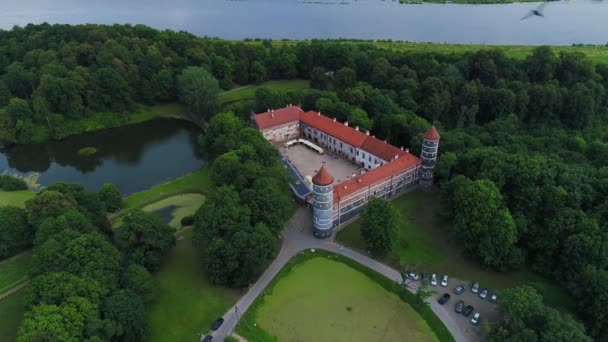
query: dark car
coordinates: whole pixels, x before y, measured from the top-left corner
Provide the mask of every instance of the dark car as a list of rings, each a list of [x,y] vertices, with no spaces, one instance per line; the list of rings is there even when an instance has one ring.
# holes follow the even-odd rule
[[[212,325],[212,330],[214,330],[214,331],[220,328],[221,325],[223,324],[224,320],[223,318],[218,318]]]
[[[438,299],[438,303],[442,305],[443,305],[448,302],[450,298],[450,294],[446,293],[444,293],[443,296]]]
[[[474,310],[474,307],[470,305],[469,305],[465,307],[462,313],[465,317],[469,317]]]
[[[206,335],[202,341],[205,342],[210,342],[212,341],[212,337],[211,335],[207,335],[207,337]]]
[[[462,285],[457,286],[453,291],[454,293],[458,295],[465,291],[465,286],[461,284]]]
[[[427,284],[428,280],[427,282],[427,274],[425,273],[421,273],[420,278],[421,276],[421,281],[423,284]]]
[[[462,313],[464,308],[464,302],[461,300],[457,302],[455,306],[455,312],[458,313]]]

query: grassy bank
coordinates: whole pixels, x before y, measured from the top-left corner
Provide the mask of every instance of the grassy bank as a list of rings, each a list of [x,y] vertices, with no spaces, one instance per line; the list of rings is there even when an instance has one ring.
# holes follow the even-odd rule
[[[539,0],[423,0],[425,1],[419,0],[398,0],[402,4],[415,4],[432,3],[445,4],[449,3],[464,4],[506,4],[510,3],[531,2],[539,2]]]
[[[447,329],[428,307],[416,305],[416,300],[413,294],[376,272],[351,260],[326,251],[317,251],[313,253],[308,251],[302,253],[290,260],[269,285],[262,296],[257,299],[245,314],[236,329],[238,333],[251,341],[293,340],[297,337],[307,340],[317,340],[331,336],[330,340],[393,340],[397,341],[410,340],[422,341],[429,340],[452,341],[453,339]]]
[[[549,280],[543,278],[528,270],[523,270],[516,272],[499,272],[482,268],[479,263],[465,256],[455,236],[451,233],[449,225],[437,219],[439,211],[439,194],[435,192],[428,192],[416,191],[398,198],[392,202],[401,215],[399,224],[400,230],[399,240],[392,253],[385,257],[382,261],[396,268],[401,262],[414,266],[421,272],[445,274],[466,280],[478,280],[484,286],[494,289],[502,289],[527,284],[534,287],[541,293],[548,304],[572,309],[575,305],[572,299],[566,291]],[[340,231],[337,236],[337,240],[344,244],[360,250],[365,250],[365,244],[360,231],[360,219]]]
[[[25,312],[24,299],[25,290],[21,289],[0,301],[0,341],[15,341],[19,324],[23,318]]]
[[[31,249],[8,259],[0,262],[0,295],[24,282],[28,279],[28,274],[30,266],[32,254]]]
[[[186,193],[195,193],[204,194],[212,186],[210,176],[210,169],[208,166],[204,166],[203,168],[171,181],[155,186],[147,190],[133,194],[125,199],[123,208],[127,210],[144,206],[161,200],[173,196]]]
[[[31,198],[35,196],[35,192],[28,190],[20,190],[18,191],[9,191],[11,192],[4,191],[0,191],[0,206],[13,206],[23,208],[26,201]]]
[[[222,316],[226,310],[235,303],[243,293],[211,285],[204,276],[200,259],[196,250],[192,245],[192,229],[186,229],[177,234],[183,234],[184,239],[177,241],[176,245],[165,258],[162,268],[155,276],[159,286],[159,297],[150,310],[149,319],[151,330],[150,341],[194,341],[210,328],[211,323],[218,317]]]
[[[372,41],[370,40],[340,40],[346,44],[365,45],[373,44],[378,47],[391,50],[410,53],[435,53],[447,55],[461,56],[465,54],[482,50],[501,49],[507,57],[522,60],[532,53],[537,46],[531,45],[496,45],[474,44],[459,44],[437,43],[412,42],[385,40]],[[608,46],[578,45],[576,46],[552,46],[552,50],[556,53],[565,52],[579,52],[585,54],[592,60],[597,63],[608,63]],[[286,44],[291,45],[295,44],[299,41],[287,41],[273,41],[273,44],[278,46]],[[261,42],[251,40],[250,44],[261,44]]]
[[[260,88],[265,87],[274,90],[279,90],[286,91],[293,90],[295,91],[309,88],[309,81],[296,79],[297,80],[273,80],[262,83],[258,85],[249,85],[233,89],[220,94],[219,98],[222,105],[228,105],[236,102],[247,101],[253,102],[255,98],[255,92]]]

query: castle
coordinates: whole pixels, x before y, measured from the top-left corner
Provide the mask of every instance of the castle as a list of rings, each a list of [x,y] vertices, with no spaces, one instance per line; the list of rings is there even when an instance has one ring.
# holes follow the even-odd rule
[[[436,161],[440,137],[434,126],[425,133],[422,143],[422,152],[419,158],[410,153],[408,149],[398,148],[371,135],[369,131],[363,132],[356,126],[351,128],[347,122],[342,123],[313,111],[304,111],[299,107],[291,106],[254,115],[254,121],[265,138],[275,145],[279,143],[301,141],[312,147],[318,146],[317,151],[321,153],[325,151],[350,162],[361,168],[359,173],[349,176],[346,180],[337,182],[324,164],[312,178],[311,190],[305,199],[313,207],[313,233],[320,238],[330,237],[335,227],[359,214],[371,196],[389,199],[416,186],[429,187],[433,180],[433,171]]]

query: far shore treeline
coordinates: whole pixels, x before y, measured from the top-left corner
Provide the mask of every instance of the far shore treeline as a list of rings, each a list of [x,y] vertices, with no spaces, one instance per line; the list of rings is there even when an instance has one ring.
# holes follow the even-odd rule
[[[275,150],[249,125],[251,113],[298,103],[304,110],[314,110],[372,131],[373,135],[418,154],[423,133],[434,123],[442,136],[435,180],[441,194],[442,218],[448,221],[467,256],[483,267],[502,272],[529,269],[565,287],[578,304],[568,312],[546,307],[531,287],[505,293],[511,304],[499,302],[500,318],[486,329],[488,341],[580,341],[608,339],[608,101],[608,65],[596,62],[576,49],[538,47],[522,58],[508,57],[503,49],[477,49],[462,53],[439,50],[386,48],[386,43],[335,41],[272,42],[268,40],[229,41],[197,37],[185,32],[161,31],[140,25],[55,25],[41,24],[0,31],[0,143],[17,144],[53,139],[126,122],[138,106],[177,101],[185,104],[193,118],[206,128],[199,141],[210,161],[213,186],[204,205],[194,217],[194,241],[202,256],[205,272],[213,283],[242,288],[253,282],[277,254],[277,236],[291,211],[284,173]],[[146,279],[158,268],[159,258],[173,242],[172,236],[131,246],[133,235],[154,221],[144,215],[136,215],[122,234],[111,234],[104,216],[93,194],[84,194],[80,188],[60,184],[32,199],[17,221],[34,230],[34,261],[40,281],[67,280],[71,287],[53,297],[32,295],[20,334],[21,340],[45,329],[40,317],[56,318],[77,310],[86,322],[69,333],[80,338],[109,337],[115,340],[141,339],[146,330],[141,324],[141,311],[120,304],[146,305],[146,292],[124,276]],[[240,101],[220,106],[217,93],[239,86],[295,78],[309,80],[311,89],[291,90],[259,88],[253,101]],[[84,247],[109,257],[103,262],[91,261]],[[90,266],[73,269],[67,258],[91,262]],[[39,266],[50,262],[52,272],[69,272],[52,275]],[[89,303],[67,296],[77,290]],[[99,286],[91,289],[83,279],[94,279]],[[143,257],[150,247],[152,258]],[[279,204],[285,211],[272,211]],[[126,326],[115,325],[124,318]]]

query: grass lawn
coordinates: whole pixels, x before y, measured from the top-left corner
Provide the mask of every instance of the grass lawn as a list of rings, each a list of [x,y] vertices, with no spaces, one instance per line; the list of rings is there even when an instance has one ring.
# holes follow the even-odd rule
[[[23,303],[24,299],[25,290],[21,289],[0,301],[0,341],[15,341],[19,324],[23,318],[25,312],[25,308]]]
[[[158,213],[170,226],[176,229],[181,228],[181,219],[186,216],[194,214],[204,202],[205,196],[198,194],[182,194],[167,198],[146,206],[142,209],[145,211]]]
[[[35,196],[35,192],[28,190],[21,190],[17,191],[9,191],[11,192],[4,191],[0,191],[0,206],[14,206],[23,208],[25,201]]]
[[[204,276],[197,252],[192,245],[192,229],[186,229],[177,234],[183,234],[185,238],[177,242],[176,246],[168,254],[161,269],[155,276],[159,286],[159,297],[150,310],[149,322],[151,327],[150,341],[197,341],[201,334],[208,331],[212,322],[218,317],[222,316],[229,307],[235,303],[242,293],[238,291],[232,291],[211,285]]]
[[[411,306],[370,278],[357,270],[341,262],[324,257],[314,257],[296,264],[270,287],[265,296],[257,300],[237,328],[237,332],[251,341],[437,341],[438,339],[426,322]]]
[[[125,199],[123,207],[126,210],[144,206],[175,195],[186,193],[205,193],[212,185],[210,177],[210,168],[206,166],[198,170],[176,179],[153,187],[147,190],[133,194]]]
[[[171,103],[164,103],[158,104],[151,106],[143,106],[137,111],[130,114],[129,124],[133,124],[142,122],[162,117],[169,118],[188,118],[188,114],[186,106],[179,103],[169,102]]]
[[[7,291],[27,280],[31,261],[32,253],[30,249],[7,260],[0,261],[0,295]]]
[[[554,306],[560,306],[572,309],[575,305],[569,294],[556,284],[528,270],[523,270],[515,272],[498,272],[483,268],[476,262],[464,256],[462,251],[446,223],[440,221],[434,216],[439,210],[439,194],[435,192],[414,191],[398,198],[392,202],[401,214],[399,242],[393,252],[382,261],[394,266],[398,266],[400,261],[414,266],[421,272],[444,274],[467,280],[479,280],[483,287],[487,286],[492,289],[502,289],[527,284],[536,288],[544,297],[547,303]],[[337,241],[361,250],[365,250],[365,245],[360,233],[360,219],[339,231]]]
[[[220,102],[224,105],[240,101],[249,101],[254,99],[256,90],[262,87],[266,87],[273,90],[282,90],[286,91],[293,90],[300,90],[309,88],[309,80],[271,80],[258,85],[249,85],[237,88],[223,93],[219,95]]]

